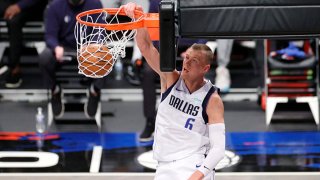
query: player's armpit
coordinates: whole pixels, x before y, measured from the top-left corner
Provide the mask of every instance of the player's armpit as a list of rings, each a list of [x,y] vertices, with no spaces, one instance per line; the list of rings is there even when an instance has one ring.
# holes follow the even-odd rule
[[[173,72],[162,72],[162,74],[166,80],[166,86],[169,87],[173,85],[179,78],[180,75],[178,71],[174,70]]]

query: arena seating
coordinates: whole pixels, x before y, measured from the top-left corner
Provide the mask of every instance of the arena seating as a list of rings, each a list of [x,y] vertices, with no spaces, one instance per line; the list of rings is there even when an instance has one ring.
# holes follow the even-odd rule
[[[291,60],[280,54],[278,54],[274,50],[272,54],[266,50],[269,55],[266,60],[266,75],[265,73],[266,81],[265,91],[266,95],[266,124],[269,125],[270,124],[275,110],[278,103],[288,103],[292,102],[301,103],[308,103],[310,109],[316,124],[319,125],[319,112],[318,89],[318,79],[317,77],[319,73],[317,66],[318,56],[311,53],[309,40],[304,40],[304,50],[306,54],[306,57],[301,59],[297,58]],[[268,41],[266,49],[270,49],[269,47],[271,41]]]
[[[31,22],[27,22],[24,28],[23,29],[23,35],[24,45],[27,47],[37,48],[36,49],[38,53],[42,51],[44,49],[45,45],[43,35],[44,37],[44,23],[40,21],[33,21]],[[0,19],[0,62],[3,57],[5,50],[5,49],[9,47],[8,38],[8,30],[5,21]]]

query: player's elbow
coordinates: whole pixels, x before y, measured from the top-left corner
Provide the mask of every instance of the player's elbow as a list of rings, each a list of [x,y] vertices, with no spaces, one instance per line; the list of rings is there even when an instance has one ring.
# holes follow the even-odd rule
[[[212,151],[212,152],[216,158],[217,162],[221,161],[224,157],[225,155],[225,147],[211,147]]]

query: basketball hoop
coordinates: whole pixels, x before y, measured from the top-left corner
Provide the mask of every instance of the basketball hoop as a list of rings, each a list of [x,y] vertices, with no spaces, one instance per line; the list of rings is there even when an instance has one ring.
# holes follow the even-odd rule
[[[136,29],[143,27],[147,27],[152,40],[159,40],[159,17],[158,13],[149,13],[145,14],[141,11],[135,11],[134,18],[130,18],[127,16],[122,8],[105,8],[103,9],[96,9],[83,12],[77,15],[76,19],[77,21],[74,32],[77,43],[77,56],[79,73],[92,78],[100,78],[109,74],[112,70],[113,66],[118,59],[126,57],[126,44],[136,36],[137,31]],[[126,22],[118,20],[121,16],[126,18]]]

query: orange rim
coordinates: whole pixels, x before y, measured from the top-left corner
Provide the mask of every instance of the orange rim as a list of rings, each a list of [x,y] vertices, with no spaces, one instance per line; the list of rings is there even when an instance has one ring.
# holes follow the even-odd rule
[[[103,9],[96,9],[85,11],[80,13],[76,16],[76,20],[81,24],[94,27],[103,27],[107,29],[108,30],[128,30],[137,29],[143,27],[149,27],[158,28],[159,26],[159,17],[158,13],[149,13],[145,14],[141,11],[135,11],[135,16],[141,19],[138,20],[133,22],[122,23],[116,24],[111,24],[95,23],[84,21],[81,18],[87,15],[96,14],[106,11],[108,13],[114,15],[119,11],[118,15],[121,15],[126,16],[126,15],[123,9],[116,8],[105,8]]]

